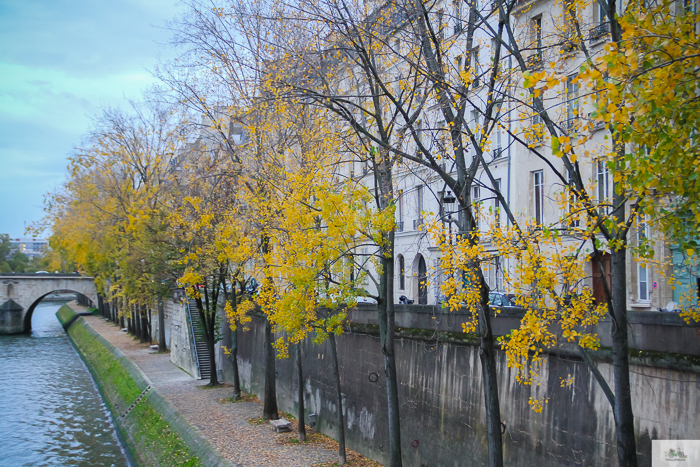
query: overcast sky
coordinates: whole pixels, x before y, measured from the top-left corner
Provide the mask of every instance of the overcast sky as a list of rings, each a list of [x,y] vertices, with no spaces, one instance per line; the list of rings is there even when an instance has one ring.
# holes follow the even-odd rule
[[[68,156],[89,128],[91,118],[106,106],[127,106],[125,99],[139,99],[141,91],[155,81],[148,71],[153,69],[159,56],[172,55],[165,45],[171,35],[161,28],[182,9],[177,0],[0,0],[0,233],[9,233],[11,237],[24,236],[24,225],[41,219],[43,195],[64,181]]]

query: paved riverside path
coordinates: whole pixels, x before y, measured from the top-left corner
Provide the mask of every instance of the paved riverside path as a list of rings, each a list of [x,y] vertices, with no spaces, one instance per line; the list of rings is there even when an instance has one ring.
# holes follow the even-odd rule
[[[281,445],[277,440],[290,434],[276,434],[269,424],[251,425],[245,420],[262,417],[262,405],[256,402],[222,403],[218,401],[232,396],[232,388],[201,389],[208,380],[196,380],[173,364],[168,353],[160,354],[151,350],[147,344],[142,344],[110,322],[98,316],[85,316],[86,323],[137,365],[152,382],[152,386],[178,410],[189,424],[197,428],[200,434],[224,457],[237,466],[243,467],[256,466],[302,467],[337,460],[337,453],[319,445]],[[77,311],[83,311],[72,302],[72,307]]]

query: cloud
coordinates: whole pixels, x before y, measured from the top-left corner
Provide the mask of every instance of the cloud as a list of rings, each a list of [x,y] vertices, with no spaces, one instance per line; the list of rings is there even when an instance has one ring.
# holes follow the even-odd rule
[[[152,26],[162,26],[176,15],[179,9],[175,0],[150,0],[146,2],[134,0],[109,1],[95,0],[0,0],[0,164],[3,168],[0,174],[0,232],[20,234],[24,220],[31,221],[40,218],[43,194],[63,182],[67,157],[89,129],[91,116],[97,115],[102,107],[127,106],[127,99],[139,99],[142,90],[155,81],[147,70],[154,67],[159,54],[167,56],[170,52],[162,46],[169,39],[169,32]]]

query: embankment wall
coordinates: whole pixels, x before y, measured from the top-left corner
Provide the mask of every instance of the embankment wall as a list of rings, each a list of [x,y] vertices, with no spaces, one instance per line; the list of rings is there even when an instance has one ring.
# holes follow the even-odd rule
[[[414,467],[486,466],[487,446],[481,369],[478,346],[447,333],[406,330],[396,341],[396,359],[398,368],[403,465]],[[503,354],[499,351],[497,362],[502,418],[504,422],[505,465],[512,467],[616,466],[616,445],[613,415],[607,400],[585,364],[573,355],[547,355],[536,385],[525,386],[518,383]],[[700,439],[700,382],[697,358],[682,359],[666,354],[647,354],[654,358],[632,358],[631,378],[640,467],[650,467],[651,439]],[[356,325],[337,339],[348,447],[386,464],[388,450],[388,430],[386,416],[386,387],[380,342],[374,325]],[[316,413],[320,431],[335,437],[337,410],[329,345],[303,342],[306,413]],[[262,398],[264,381],[264,321],[255,316],[248,332],[239,332],[239,366],[244,389]],[[276,361],[278,401],[281,410],[294,413],[298,402],[295,386],[296,368],[293,358]],[[231,382],[231,363],[222,352],[217,358],[225,381]],[[612,367],[601,352],[599,370],[612,383]],[[548,399],[541,413],[534,412],[529,403],[530,398]],[[562,387],[562,380],[574,376],[573,387]]]

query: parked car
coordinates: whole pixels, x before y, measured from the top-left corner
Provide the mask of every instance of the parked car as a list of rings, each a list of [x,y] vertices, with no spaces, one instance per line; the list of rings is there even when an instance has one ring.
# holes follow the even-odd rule
[[[489,292],[489,305],[497,307],[521,307],[516,303],[517,297],[515,294],[512,294],[501,292]]]
[[[357,303],[360,304],[360,303],[365,304],[378,304],[377,300],[369,296],[371,294],[365,289],[359,289],[356,291],[359,295],[356,298]]]

